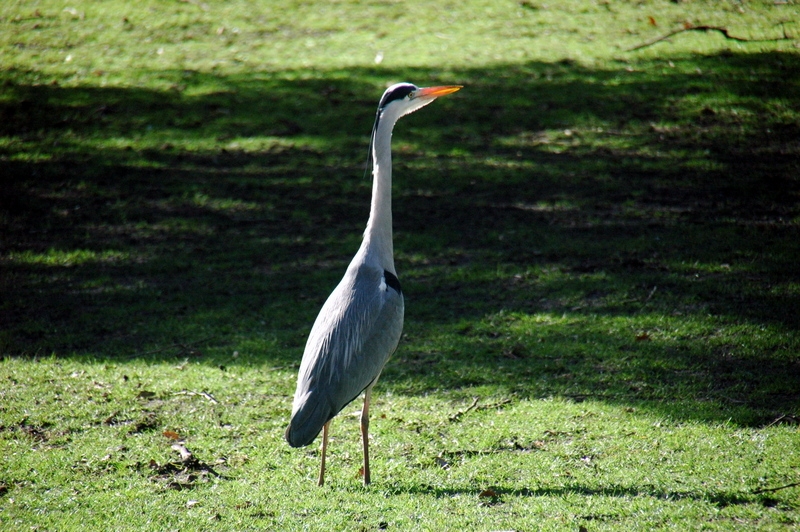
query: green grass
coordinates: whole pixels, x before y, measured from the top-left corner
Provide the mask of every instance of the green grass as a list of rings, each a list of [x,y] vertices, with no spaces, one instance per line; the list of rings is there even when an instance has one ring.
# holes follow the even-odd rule
[[[800,527],[800,142],[800,61],[796,2],[349,2],[5,2],[0,13],[0,530],[788,530]],[[292,449],[283,441],[299,359],[313,318],[355,251],[368,214],[370,180],[361,178],[375,105],[386,84],[404,80],[420,84],[463,84],[465,89],[400,122],[395,130],[395,250],[407,308],[404,336],[373,395],[373,485],[361,486],[357,400],[335,420],[326,487],[316,488],[318,448]],[[687,31],[637,51],[625,51],[688,24],[725,27],[743,43],[714,32]],[[197,460],[183,465],[172,447],[176,433]]]

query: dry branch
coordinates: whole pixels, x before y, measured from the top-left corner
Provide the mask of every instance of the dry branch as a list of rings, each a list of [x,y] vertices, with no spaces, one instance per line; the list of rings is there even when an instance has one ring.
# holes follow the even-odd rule
[[[185,390],[178,392],[174,392],[173,395],[202,396],[213,404],[219,404],[219,402],[214,396],[207,392],[198,392]]]
[[[793,487],[800,486],[800,482],[791,483],[783,486],[772,488],[764,488],[752,491],[754,494],[758,494],[762,493],[773,492]]]
[[[721,33],[727,39],[739,42],[772,42],[786,40],[794,40],[791,36],[787,35],[784,28],[783,37],[766,39],[750,39],[736,36],[731,34],[727,28],[718,26],[685,24],[684,26],[654,39],[650,40],[631,48],[625,51],[631,52],[642,49],[650,46],[670,38],[678,34],[689,31],[715,31]]]
[[[454,422],[459,420],[463,415],[476,408],[478,403],[478,397],[475,397],[472,403],[469,407],[464,410],[457,412],[451,416],[450,415],[449,421]]]
[[[469,412],[473,410],[483,410],[487,409],[498,408],[502,406],[511,402],[511,399],[504,399],[495,403],[484,405],[478,405],[478,400],[477,396],[469,407],[464,410],[456,412],[454,415],[450,416],[449,421],[453,422],[457,421],[464,415]]]

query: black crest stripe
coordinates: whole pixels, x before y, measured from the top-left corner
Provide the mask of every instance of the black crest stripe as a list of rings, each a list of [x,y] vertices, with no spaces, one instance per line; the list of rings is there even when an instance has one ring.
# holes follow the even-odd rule
[[[415,85],[409,84],[400,84],[389,92],[385,93],[379,104],[379,108],[382,109],[391,102],[397,100],[404,98],[416,89]]]

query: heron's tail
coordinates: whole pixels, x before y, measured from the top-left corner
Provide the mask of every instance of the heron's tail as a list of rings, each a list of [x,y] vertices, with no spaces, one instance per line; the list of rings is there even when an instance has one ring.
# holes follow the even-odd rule
[[[323,428],[324,424],[332,418],[335,414],[328,405],[318,401],[306,401],[293,415],[285,432],[285,438],[291,447],[302,447],[311,444]]]

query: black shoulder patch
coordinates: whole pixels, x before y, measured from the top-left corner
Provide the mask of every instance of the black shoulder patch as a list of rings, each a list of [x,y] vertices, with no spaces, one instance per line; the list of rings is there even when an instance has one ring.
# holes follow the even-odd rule
[[[387,105],[393,101],[404,98],[413,91],[417,89],[417,87],[409,83],[399,83],[389,88],[383,95],[379,104],[379,109],[383,109]]]
[[[398,294],[402,294],[401,285],[398,278],[393,274],[387,270],[384,270],[384,277],[386,285],[390,287],[395,290]]]

